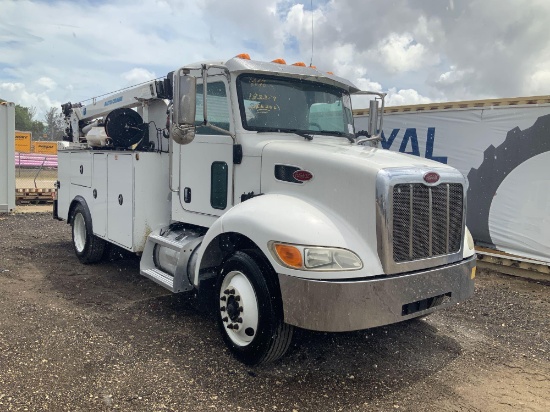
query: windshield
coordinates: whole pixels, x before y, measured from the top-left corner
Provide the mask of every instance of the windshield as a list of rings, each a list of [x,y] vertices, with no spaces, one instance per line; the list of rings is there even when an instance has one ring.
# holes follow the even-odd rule
[[[237,83],[239,102],[243,127],[248,130],[264,131],[301,132],[342,136],[348,136],[354,134],[351,107],[351,100],[349,94],[344,90],[325,84],[297,79],[245,74],[239,77]]]

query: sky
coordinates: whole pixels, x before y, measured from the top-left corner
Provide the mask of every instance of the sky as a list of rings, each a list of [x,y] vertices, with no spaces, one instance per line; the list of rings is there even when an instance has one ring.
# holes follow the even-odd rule
[[[550,94],[550,44],[548,32],[550,21],[550,0],[307,0],[303,1],[279,0],[34,0],[0,0],[0,98],[37,109],[37,120],[42,120],[46,111],[68,101],[77,102],[162,76],[182,65],[205,60],[225,61],[240,53],[249,53],[252,59],[266,61],[282,57],[289,63],[302,61],[350,80],[363,90],[387,92],[386,105],[390,106],[436,102],[543,95]],[[369,107],[365,100],[354,100],[354,108]]]

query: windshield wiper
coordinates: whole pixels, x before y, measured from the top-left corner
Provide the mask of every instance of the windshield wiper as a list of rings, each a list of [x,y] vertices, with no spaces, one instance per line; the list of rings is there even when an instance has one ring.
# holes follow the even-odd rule
[[[355,141],[352,135],[349,134],[344,132],[338,131],[314,131],[315,134],[328,135],[333,135],[338,136],[345,137],[352,143],[356,142]]]
[[[308,140],[312,140],[314,134],[327,135],[332,135],[341,137],[345,137],[352,143],[356,142],[355,141],[353,136],[344,132],[338,131],[313,130],[302,131],[302,130],[286,128],[262,128],[261,130],[257,130],[258,133],[267,132],[280,132],[293,133],[303,137]]]
[[[296,129],[284,128],[262,128],[261,130],[257,130],[258,133],[271,132],[293,133],[299,136],[303,137],[308,140],[312,140],[313,136],[311,135]]]
[[[313,138],[313,136],[303,132],[297,131],[292,131],[292,133],[294,133],[300,136],[305,138],[307,140],[312,140]]]

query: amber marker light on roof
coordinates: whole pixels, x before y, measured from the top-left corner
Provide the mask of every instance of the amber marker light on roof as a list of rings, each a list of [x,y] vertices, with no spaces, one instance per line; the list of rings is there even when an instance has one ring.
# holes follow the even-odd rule
[[[294,66],[306,67],[306,64],[303,62],[297,62],[292,64]]]
[[[242,59],[250,60],[250,57],[248,53],[241,53],[234,57]]]
[[[328,72],[327,73],[327,74],[334,75],[334,73],[330,71]]]
[[[309,68],[316,69],[317,69],[316,66],[312,65],[310,65]]]
[[[274,63],[281,64],[285,64],[286,66],[286,62],[285,60],[281,58],[278,58],[271,61]]]
[[[275,243],[275,250],[277,255],[282,262],[288,266],[296,268],[301,268],[303,265],[302,253],[299,249],[293,246],[285,244]]]

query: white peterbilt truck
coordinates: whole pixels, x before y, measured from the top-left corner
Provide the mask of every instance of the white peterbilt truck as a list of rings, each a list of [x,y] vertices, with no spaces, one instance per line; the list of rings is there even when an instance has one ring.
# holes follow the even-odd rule
[[[74,249],[81,263],[90,264],[104,259],[110,243],[140,255],[140,273],[175,293],[189,291],[214,284],[219,328],[228,347],[239,360],[251,365],[276,360],[289,348],[294,327],[331,332],[360,330],[411,319],[470,298],[474,290],[475,264],[474,245],[465,223],[467,181],[460,172],[441,163],[379,149],[385,94],[361,91],[347,80],[299,63],[289,66],[282,61],[262,62],[240,55],[227,61],[188,65],[168,74],[165,78],[125,89],[85,105],[67,103],[61,107],[68,123],[63,150],[59,150],[59,171],[53,217],[71,224]],[[369,131],[354,131],[350,95],[372,94]]]

